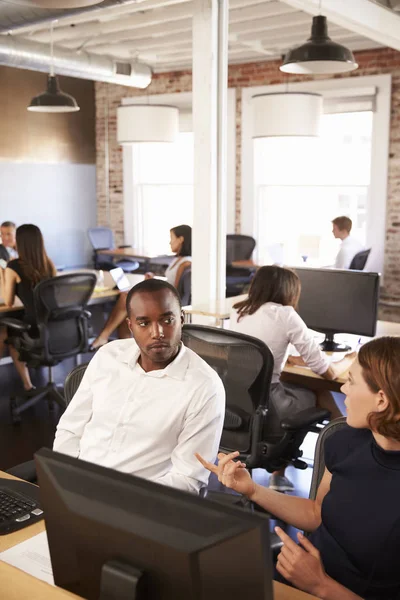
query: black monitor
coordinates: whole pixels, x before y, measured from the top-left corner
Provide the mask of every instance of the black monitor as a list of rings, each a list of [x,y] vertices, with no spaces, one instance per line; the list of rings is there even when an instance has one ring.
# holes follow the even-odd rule
[[[321,346],[324,351],[343,351],[350,350],[349,346],[334,343],[334,334],[339,333],[346,333],[367,336],[374,336],[376,331],[377,310],[379,297],[379,274],[370,272],[330,269],[295,268],[301,282],[301,293],[298,308],[298,312],[309,328],[325,333],[325,339]]]
[[[266,516],[253,514],[232,506],[225,506],[194,495],[60,454],[43,448],[35,456],[42,506],[44,511],[54,578],[57,585],[87,599],[130,600],[242,600],[247,597],[256,600],[273,600],[270,552],[269,520]]]

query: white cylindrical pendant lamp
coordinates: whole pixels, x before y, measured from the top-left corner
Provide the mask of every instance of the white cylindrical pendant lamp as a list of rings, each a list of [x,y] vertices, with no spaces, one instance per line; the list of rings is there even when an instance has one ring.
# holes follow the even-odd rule
[[[117,113],[117,139],[119,144],[128,144],[138,142],[174,142],[177,138],[179,131],[179,109],[173,106],[144,104],[136,105],[127,105],[119,107]]]
[[[256,95],[252,97],[253,111],[253,138],[276,137],[295,136],[318,137],[320,129],[320,123],[323,107],[323,98],[321,94],[302,92],[281,92]]]

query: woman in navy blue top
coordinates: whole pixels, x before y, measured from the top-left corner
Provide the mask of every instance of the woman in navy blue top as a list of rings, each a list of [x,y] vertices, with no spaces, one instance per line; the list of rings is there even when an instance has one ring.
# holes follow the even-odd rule
[[[280,519],[311,534],[310,540],[298,533],[298,545],[279,528],[275,528],[284,543],[277,564],[277,571],[295,586],[325,600],[400,600],[400,338],[385,337],[375,339],[361,348],[357,359],[350,369],[348,380],[341,390],[346,394],[347,427],[328,438],[325,445],[326,468],[315,501],[282,494],[255,484],[241,462],[233,461],[239,453],[220,454],[218,467],[197,458],[211,471],[215,472],[223,484],[247,496]]]

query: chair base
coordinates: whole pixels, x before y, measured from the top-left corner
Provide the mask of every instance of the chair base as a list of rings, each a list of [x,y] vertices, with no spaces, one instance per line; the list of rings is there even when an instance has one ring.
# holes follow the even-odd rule
[[[60,408],[65,409],[66,405],[63,395],[58,391],[55,382],[50,382],[45,386],[41,387],[36,390],[34,395],[30,394],[28,399],[20,405],[17,401],[18,397],[14,396],[10,398],[10,409],[12,421],[15,425],[21,422],[21,413],[33,406],[43,399],[47,400],[50,411],[54,410],[54,401],[60,406]],[[24,394],[22,398],[27,397]]]

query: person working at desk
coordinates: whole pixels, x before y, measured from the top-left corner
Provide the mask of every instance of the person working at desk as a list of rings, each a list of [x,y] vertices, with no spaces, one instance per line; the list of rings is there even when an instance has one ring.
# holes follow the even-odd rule
[[[16,250],[16,224],[10,221],[4,221],[0,226],[0,235],[1,239],[0,250],[0,261],[4,261],[4,263],[8,263],[9,261],[18,257],[18,254]],[[6,264],[3,264],[4,269],[5,268]]]
[[[230,328],[235,331],[261,339],[270,349],[274,358],[274,365],[270,398],[271,408],[268,421],[268,435],[282,436],[281,419],[316,405],[329,411],[332,418],[342,416],[330,392],[323,390],[316,392],[286,383],[280,382],[281,373],[288,357],[290,343],[294,346],[301,356],[290,358],[293,363],[307,366],[326,379],[332,380],[336,378],[349,367],[355,355],[351,355],[334,364],[330,364],[328,358],[320,349],[312,334],[296,311],[301,291],[300,280],[296,273],[289,269],[273,265],[259,268],[250,286],[248,298],[233,305],[230,317]],[[268,487],[278,491],[293,491],[294,486],[285,475],[285,469],[272,473]]]
[[[176,258],[166,270],[165,275],[168,282],[177,288],[181,277],[185,269],[191,266],[191,243],[192,231],[190,226],[186,225],[181,225],[170,229],[170,245],[172,252],[176,253]],[[118,332],[119,338],[126,338],[131,336],[126,324],[126,304],[127,292],[121,292],[119,297],[104,327],[99,335],[92,343],[91,347],[94,351],[107,343],[111,334],[118,328]],[[147,273],[145,276],[146,280],[154,277],[154,273]]]
[[[128,326],[134,339],[116,340],[102,347],[91,360],[79,388],[58,424],[54,446],[54,450],[101,465],[194,493],[208,484],[208,472],[195,460],[194,451],[200,447],[211,462],[216,458],[222,430],[225,410],[225,392],[221,380],[212,368],[196,354],[181,343],[181,333],[183,318],[179,295],[172,285],[162,280],[150,279],[139,283],[130,290],[127,297]]]
[[[332,222],[333,227],[332,232],[335,238],[342,240],[341,246],[335,261],[334,267],[340,269],[349,269],[351,263],[355,255],[364,249],[363,245],[356,239],[350,235],[352,227],[352,221],[349,217],[341,216],[334,219]]]
[[[12,307],[16,296],[20,299],[25,308],[24,321],[35,328],[35,314],[33,288],[41,281],[56,275],[56,269],[46,252],[42,233],[36,225],[30,224],[25,224],[18,227],[16,231],[16,242],[19,258],[9,261],[5,270],[0,269],[0,278],[2,282],[2,286],[4,301],[7,306]],[[19,360],[18,352],[10,343],[9,350],[18,373],[21,378],[25,391],[34,390],[27,365]],[[6,338],[6,328],[3,328],[2,338]],[[29,333],[34,334],[34,328]]]
[[[400,362],[400,337],[384,337],[375,339],[361,347],[358,358],[351,367],[348,380],[341,388],[346,397],[347,427],[331,435],[325,442],[325,470],[315,501],[276,493],[255,483],[241,462],[234,461],[239,452],[219,456],[219,463],[217,467],[198,456],[202,464],[217,475],[224,485],[246,496],[279,519],[311,534],[310,540],[298,533],[299,546],[279,528],[275,530],[285,544],[278,557],[277,568],[280,575],[295,586],[324,600],[400,600],[400,573],[399,566],[400,544],[400,374],[398,366]]]

